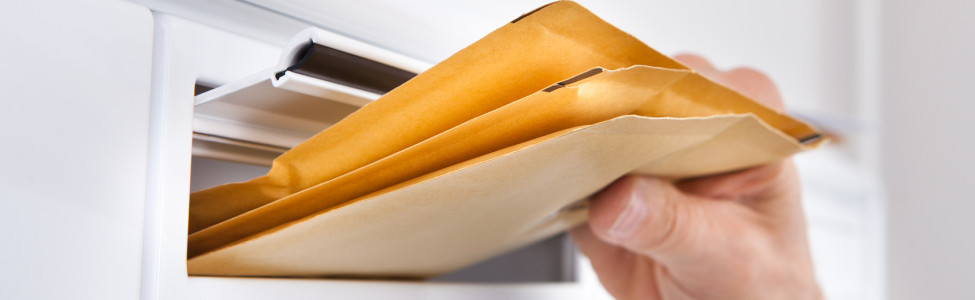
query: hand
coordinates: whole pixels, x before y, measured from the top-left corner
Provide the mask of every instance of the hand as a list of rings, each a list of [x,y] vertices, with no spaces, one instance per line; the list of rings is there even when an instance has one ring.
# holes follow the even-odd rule
[[[600,280],[609,293],[619,299],[822,299],[821,293],[813,275],[796,171],[790,159],[746,170],[674,182],[646,176],[626,176],[593,197],[588,225],[574,229],[571,234],[580,249],[590,260]],[[675,58],[706,76],[772,107],[782,110],[782,103],[776,87],[766,76],[754,70],[741,68],[725,72],[717,70],[701,57],[680,55]]]

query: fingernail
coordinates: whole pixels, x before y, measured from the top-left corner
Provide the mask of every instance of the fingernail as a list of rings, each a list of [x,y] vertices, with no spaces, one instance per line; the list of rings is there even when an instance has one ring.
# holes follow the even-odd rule
[[[636,180],[631,190],[627,204],[623,211],[618,215],[613,224],[608,231],[608,236],[618,242],[622,242],[631,236],[639,227],[643,222],[647,214],[646,207],[644,186],[641,180]]]

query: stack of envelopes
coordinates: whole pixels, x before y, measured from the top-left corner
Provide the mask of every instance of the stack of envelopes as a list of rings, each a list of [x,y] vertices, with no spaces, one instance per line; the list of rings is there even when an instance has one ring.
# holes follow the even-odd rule
[[[587,219],[584,199],[626,173],[651,174],[675,179],[730,171],[777,160],[820,144],[819,133],[812,127],[716,83],[652,49],[573,2],[555,2],[517,18],[277,158],[268,174],[246,182],[227,184],[191,194],[188,252],[189,274],[220,275],[314,277],[338,276],[371,277],[428,277],[456,269],[577,226]]]

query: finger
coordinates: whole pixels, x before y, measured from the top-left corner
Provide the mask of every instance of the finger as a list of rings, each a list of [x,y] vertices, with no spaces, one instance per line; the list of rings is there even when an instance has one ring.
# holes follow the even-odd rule
[[[780,111],[784,111],[784,104],[778,89],[772,80],[764,74],[756,70],[749,68],[737,68],[724,73],[723,78],[723,83],[729,87],[767,106]]]
[[[717,69],[706,59],[700,56],[694,54],[686,53],[682,53],[673,56],[673,59],[693,69],[700,71],[716,71]]]
[[[708,198],[722,199],[743,200],[754,197],[778,182],[777,178],[783,175],[783,162],[776,162],[760,166],[728,173],[707,176],[687,179],[676,184],[679,189],[683,192]]]
[[[692,54],[683,53],[674,56],[673,58],[679,62],[687,66],[708,78],[715,81],[723,82],[723,73],[715,67],[706,59],[700,56]]]
[[[618,181],[594,197],[590,209],[590,227],[593,234],[603,241],[649,257],[666,266],[683,268],[692,272],[698,268],[703,272],[714,268],[699,265],[701,261],[721,261],[726,258],[734,262],[738,258],[728,257],[727,245],[731,245],[729,238],[738,239],[747,238],[747,221],[754,220],[755,215],[743,205],[726,201],[711,201],[683,193],[670,183],[653,177],[629,176]]]
[[[673,56],[673,58],[712,80],[735,90],[767,106],[780,111],[784,110],[784,104],[779,91],[774,83],[769,77],[758,71],[750,68],[738,68],[725,72],[723,72],[715,67],[706,59],[700,56],[692,54],[683,53]]]
[[[719,199],[728,200],[745,205],[757,213],[764,216],[769,224],[781,224],[794,222],[801,219],[802,208],[799,186],[793,183],[799,180],[794,165],[790,159],[785,160],[735,172],[690,179],[676,184],[677,188],[687,194],[699,196],[703,199]]]

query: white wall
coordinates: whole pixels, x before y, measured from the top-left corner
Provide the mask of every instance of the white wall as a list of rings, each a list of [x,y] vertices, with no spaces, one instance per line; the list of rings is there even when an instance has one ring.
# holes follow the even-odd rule
[[[120,1],[0,1],[0,130],[0,155],[3,159],[0,186],[0,299],[133,299],[138,298],[146,167],[148,102],[152,43],[152,19],[148,9]]]
[[[888,198],[888,295],[890,299],[975,299],[975,194],[972,172],[975,168],[975,141],[970,134],[975,127],[971,116],[975,111],[975,98],[972,91],[975,86],[975,2],[946,0],[930,1],[885,1],[883,12],[883,92],[882,96],[883,146],[883,166]]]

